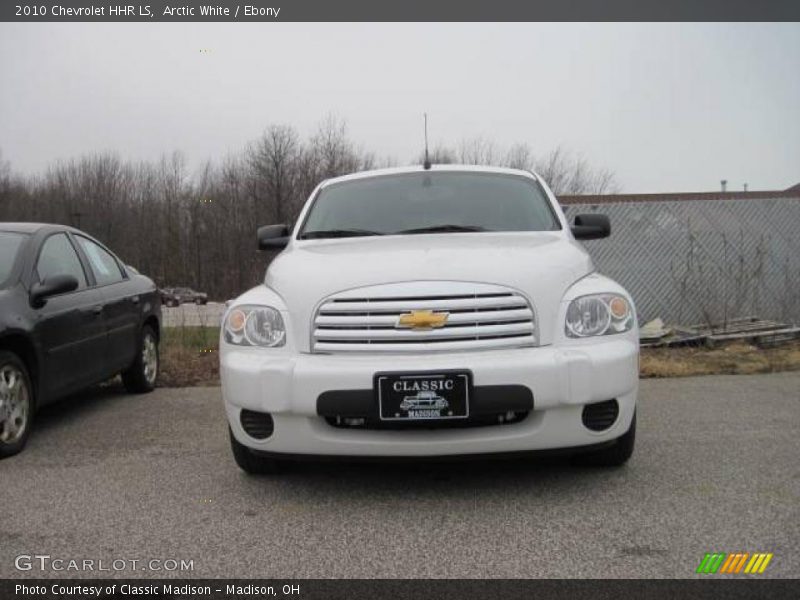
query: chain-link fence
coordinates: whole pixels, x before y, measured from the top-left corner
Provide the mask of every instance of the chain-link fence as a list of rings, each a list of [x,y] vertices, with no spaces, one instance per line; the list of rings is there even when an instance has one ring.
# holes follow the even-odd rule
[[[585,245],[600,272],[618,281],[630,291],[637,306],[640,324],[657,316],[672,324],[724,323],[735,317],[752,316],[800,324],[800,197],[777,197],[692,199],[684,197],[676,200],[608,201],[596,196],[584,201],[578,196],[565,201],[564,207],[570,221],[577,213],[606,213],[611,219],[612,235],[609,239],[587,242]]]
[[[203,305],[198,305],[191,303],[186,303],[176,307],[162,307],[163,327],[219,327],[225,310],[225,304],[213,302]]]

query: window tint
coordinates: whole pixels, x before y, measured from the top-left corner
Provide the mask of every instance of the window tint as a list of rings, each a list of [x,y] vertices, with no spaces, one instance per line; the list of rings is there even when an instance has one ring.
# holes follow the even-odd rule
[[[40,281],[56,275],[72,275],[78,280],[78,289],[86,288],[87,282],[81,263],[75,250],[65,234],[61,233],[48,237],[42,247],[37,264],[37,273]]]
[[[487,173],[427,172],[381,176],[336,184],[322,190],[312,207],[304,227],[304,232],[332,230],[364,230],[384,234],[405,233],[409,230],[446,226],[495,231],[544,231],[560,229],[547,198],[535,182],[521,176]]]
[[[98,285],[105,285],[123,280],[123,275],[117,262],[113,256],[99,245],[86,238],[79,236],[75,236],[88,259]]]
[[[8,278],[15,263],[20,248],[26,237],[26,234],[11,232],[0,232],[0,287],[4,284]]]

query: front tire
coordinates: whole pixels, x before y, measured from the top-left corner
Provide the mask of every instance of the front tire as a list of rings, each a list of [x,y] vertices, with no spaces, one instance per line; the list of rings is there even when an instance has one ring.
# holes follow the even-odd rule
[[[264,456],[257,455],[246,446],[237,441],[229,427],[229,432],[231,447],[235,462],[244,472],[250,475],[263,475],[276,474],[284,472],[288,463],[285,461]]]
[[[629,430],[623,435],[615,440],[613,445],[598,451],[581,454],[575,457],[577,464],[588,466],[607,467],[618,467],[623,465],[629,460],[633,453],[635,443],[636,413],[634,413]]]
[[[126,370],[122,372],[122,378],[125,388],[132,393],[149,393],[155,388],[160,366],[160,361],[158,343],[158,337],[151,326],[145,325],[142,329],[139,345],[134,363]]]
[[[29,375],[25,365],[16,354],[6,351],[0,351],[0,459],[8,457],[18,453],[24,448],[32,428],[34,413],[34,397]]]

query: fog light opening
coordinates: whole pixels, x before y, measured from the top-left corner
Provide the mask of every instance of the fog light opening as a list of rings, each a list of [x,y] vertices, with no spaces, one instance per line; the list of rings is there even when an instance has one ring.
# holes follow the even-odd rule
[[[254,411],[243,409],[240,413],[240,423],[244,431],[251,437],[258,440],[263,440],[268,438],[274,433],[274,422],[272,416],[268,413]]]
[[[591,431],[599,432],[609,429],[616,421],[619,414],[619,406],[616,399],[585,405],[582,412],[582,421],[584,426]]]

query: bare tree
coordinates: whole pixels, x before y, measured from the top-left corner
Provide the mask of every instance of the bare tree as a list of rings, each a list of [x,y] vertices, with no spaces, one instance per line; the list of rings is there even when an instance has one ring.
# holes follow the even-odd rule
[[[507,151],[503,162],[504,166],[511,168],[529,171],[533,170],[534,161],[532,152],[529,146],[524,143],[518,143],[511,146]]]
[[[494,143],[480,136],[462,140],[459,145],[458,155],[461,163],[471,165],[494,165],[496,152]]]
[[[361,165],[362,159],[358,154],[352,142],[348,139],[346,122],[333,116],[329,115],[320,122],[316,133],[310,141],[308,152],[309,152],[316,165],[320,178],[325,179],[357,171]]]
[[[4,215],[9,211],[12,198],[11,189],[11,174],[10,165],[2,156],[2,150],[0,150],[0,219],[4,218]]]
[[[559,147],[552,151],[545,158],[534,161],[534,169],[545,180],[556,195],[599,194],[616,193],[619,188],[613,174],[607,170],[591,168],[585,158],[573,156]]]
[[[620,190],[612,171],[594,168],[582,157],[576,157],[561,148],[557,148],[542,158],[537,159],[528,144],[517,143],[504,150],[499,148],[491,141],[479,136],[462,140],[456,151],[440,144],[429,154],[432,164],[445,164],[457,162],[473,165],[494,165],[529,171],[536,171],[548,184],[555,194],[600,194],[615,193]],[[424,159],[424,151],[417,160],[421,163]]]
[[[459,162],[456,152],[452,149],[438,143],[436,146],[429,150],[428,157],[432,164],[451,164]],[[425,153],[423,149],[414,164],[423,164],[425,159]]]
[[[11,169],[10,171],[10,163],[6,160],[3,159],[2,151],[0,148],[0,189],[4,189],[9,185]]]
[[[276,222],[292,224],[312,190],[324,179],[379,166],[393,166],[397,161],[380,157],[357,146],[348,135],[345,121],[329,114],[308,139],[302,139],[290,125],[270,125],[244,149],[216,163],[208,162],[191,175],[181,152],[162,155],[157,161],[130,162],[113,153],[92,154],[53,164],[37,176],[16,176],[0,155],[0,219],[54,222],[77,226],[112,246],[123,260],[152,277],[160,285],[187,285],[202,288],[214,298],[226,299],[259,282],[272,255],[257,253],[254,237],[256,226]],[[542,174],[560,193],[599,193],[614,189],[614,178],[609,172],[595,169],[559,149],[537,162],[529,146],[521,143],[504,150],[487,138],[464,139],[456,149],[437,143],[429,156],[434,163],[496,164],[523,169],[546,167]],[[415,164],[421,164],[424,157],[420,155]]]
[[[287,222],[292,212],[291,202],[297,183],[297,163],[300,153],[300,142],[296,131],[291,127],[283,125],[272,125],[264,132],[261,137],[250,145],[246,152],[247,159],[255,177],[259,191],[257,196],[260,206],[272,208],[274,214],[270,216],[277,222]]]

